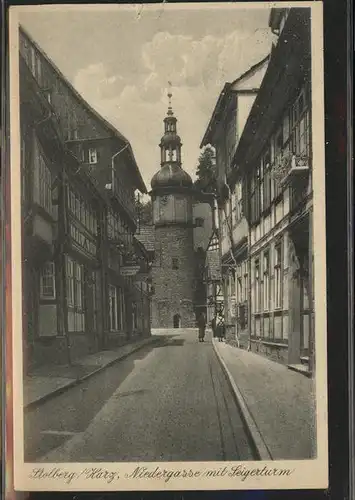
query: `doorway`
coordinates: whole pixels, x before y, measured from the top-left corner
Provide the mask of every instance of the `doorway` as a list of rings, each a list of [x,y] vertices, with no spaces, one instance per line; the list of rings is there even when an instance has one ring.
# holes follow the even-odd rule
[[[180,328],[181,326],[181,318],[179,314],[175,314],[173,317],[173,327],[176,328]]]
[[[309,240],[309,236],[308,217],[293,227],[289,233],[290,251],[289,255],[291,272],[290,277],[290,325],[289,348],[289,360],[291,364],[309,363],[310,347],[312,336],[312,286],[311,282],[312,276],[310,257],[311,251]]]

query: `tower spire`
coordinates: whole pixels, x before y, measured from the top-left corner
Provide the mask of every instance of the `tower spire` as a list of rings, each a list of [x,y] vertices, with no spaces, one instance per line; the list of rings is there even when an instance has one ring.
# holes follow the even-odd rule
[[[163,166],[168,163],[169,164],[174,164],[181,167],[181,140],[177,133],[177,120],[173,113],[171,100],[172,96],[172,83],[168,80],[167,98],[168,96],[168,108],[167,115],[164,119],[164,134],[159,145],[161,149],[161,165]]]
[[[172,84],[169,80],[168,82],[168,86],[169,84],[168,90],[168,94],[167,94],[169,101],[168,111],[168,115],[171,116],[173,115],[172,105],[171,101],[172,95]]]

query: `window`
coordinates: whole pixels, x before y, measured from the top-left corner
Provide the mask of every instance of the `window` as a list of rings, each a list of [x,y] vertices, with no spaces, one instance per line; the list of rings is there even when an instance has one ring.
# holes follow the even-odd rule
[[[88,153],[89,163],[90,164],[96,164],[97,162],[97,150],[93,148],[90,148]]]
[[[237,270],[237,283],[236,281],[237,289],[237,302],[239,303],[243,302],[244,298],[243,297],[243,289],[242,270],[242,266],[240,265],[238,265]]]
[[[168,149],[166,149],[165,152],[165,161],[169,161],[171,158],[171,151]]]
[[[123,290],[120,288],[117,289],[118,293],[118,328],[119,330],[123,330],[124,326],[125,308],[125,303]]]
[[[294,124],[292,134],[292,142],[293,152],[297,155],[309,155],[309,115],[307,111],[299,120],[299,121]]]
[[[93,317],[93,327],[95,331],[97,327],[97,290],[96,277],[96,273],[92,272],[91,277],[92,293],[92,297]]]
[[[235,297],[236,291],[235,273],[233,271],[230,275],[229,284],[230,282],[230,293],[231,297]]]
[[[247,268],[248,264],[247,261],[242,262],[244,263],[238,265],[237,268],[237,278],[236,282],[237,290],[237,301],[238,303],[242,303],[246,301],[248,296],[248,277]]]
[[[122,224],[119,215],[118,215],[111,212],[108,215],[108,229],[109,237],[116,240],[120,240],[122,237],[122,231],[123,233]],[[93,229],[96,231],[96,228]]]
[[[84,266],[76,262],[70,257],[66,255],[66,290],[68,310],[68,327],[69,331],[85,331],[85,322],[83,296],[84,280]]]
[[[269,209],[271,205],[271,152],[269,148],[265,154],[263,158],[263,183],[262,187],[263,191],[263,210],[265,211]]]
[[[257,313],[260,309],[260,273],[259,260],[257,259],[254,264],[254,275],[255,279],[254,288],[254,298],[255,310]]]
[[[281,286],[282,282],[281,277],[281,270],[282,254],[281,243],[278,243],[275,247],[275,251],[274,274],[274,292],[275,308],[280,308],[282,305]]]
[[[258,222],[263,212],[269,210],[271,203],[271,149],[269,146],[260,160],[260,163],[252,175],[251,180],[251,223],[254,224]]]
[[[243,217],[242,202],[242,183],[240,180],[236,185],[234,191],[234,193],[232,197],[232,213],[233,211],[232,217],[233,225],[234,225]]]
[[[40,150],[36,164],[36,175],[38,182],[38,190],[36,200],[40,206],[41,206],[50,214],[52,214],[52,175],[51,171],[48,167],[41,151]]]
[[[232,218],[233,214],[232,209],[232,201],[233,200],[229,199],[225,202],[222,218],[223,216],[224,232],[224,236],[229,238],[230,240],[231,238],[232,224]],[[223,226],[222,228],[222,237],[223,235]]]
[[[83,269],[81,264],[75,263],[75,270],[74,291],[74,297],[75,305],[77,310],[81,311],[83,307],[82,293],[83,281]]]
[[[263,263],[263,281],[264,303],[264,309],[265,311],[269,310],[270,290],[270,281],[269,256],[269,252],[264,252]]]
[[[55,267],[53,262],[47,262],[41,270],[40,277],[40,299],[55,299],[56,294],[55,293]]]
[[[118,329],[118,314],[117,316],[118,311],[117,296],[117,290],[115,286],[109,285],[109,323],[110,331],[117,331]]]
[[[74,264],[73,260],[69,257],[67,257],[66,260],[66,287],[67,303],[69,307],[73,307],[74,305]]]
[[[179,269],[179,262],[177,258],[172,258],[172,269],[176,269],[175,270]]]
[[[284,122],[284,129],[287,136],[284,133],[284,144],[291,142],[288,149],[294,154],[308,156],[309,154],[310,141],[309,112],[308,108],[309,96],[309,87],[306,85],[301,91],[292,107],[286,123]]]
[[[244,266],[243,285],[242,291],[243,301],[247,301],[248,297],[248,277],[247,262],[245,262],[243,266]]]
[[[195,220],[195,226],[197,227],[201,227],[201,229],[204,225],[204,219],[200,217],[197,217]]]
[[[90,232],[97,235],[97,218],[93,210],[90,206],[88,202],[79,195],[73,192],[72,189],[69,189],[68,194],[68,205],[69,209],[72,213],[86,228]]]
[[[250,196],[251,210],[251,224],[255,224],[260,218],[261,212],[260,186],[260,181],[261,171],[259,166],[252,175],[251,182],[251,192]]]

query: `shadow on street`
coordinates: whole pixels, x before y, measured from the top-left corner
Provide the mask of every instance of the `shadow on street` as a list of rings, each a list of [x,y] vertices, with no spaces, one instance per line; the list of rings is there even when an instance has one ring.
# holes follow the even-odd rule
[[[97,374],[65,392],[48,400],[38,407],[24,410],[24,424],[25,462],[31,462],[55,448],[61,445],[75,434],[84,431],[94,417],[134,369],[137,363],[151,353],[154,349],[168,346],[183,345],[184,341],[180,339],[174,339],[165,335],[158,337],[156,341],[133,353]],[[119,394],[119,398],[131,396],[139,397],[150,390],[144,389],[133,394],[125,393]],[[118,379],[117,363],[121,364]]]

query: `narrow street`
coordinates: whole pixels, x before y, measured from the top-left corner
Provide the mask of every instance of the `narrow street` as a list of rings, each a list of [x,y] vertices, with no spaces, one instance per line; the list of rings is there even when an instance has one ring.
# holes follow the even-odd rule
[[[212,346],[211,340],[208,335],[204,343],[198,343],[195,331],[180,329],[161,335],[156,343],[147,346],[82,383],[38,407],[25,413],[25,460],[47,462],[172,461],[189,461],[252,460],[253,456],[241,418],[230,388]]]

